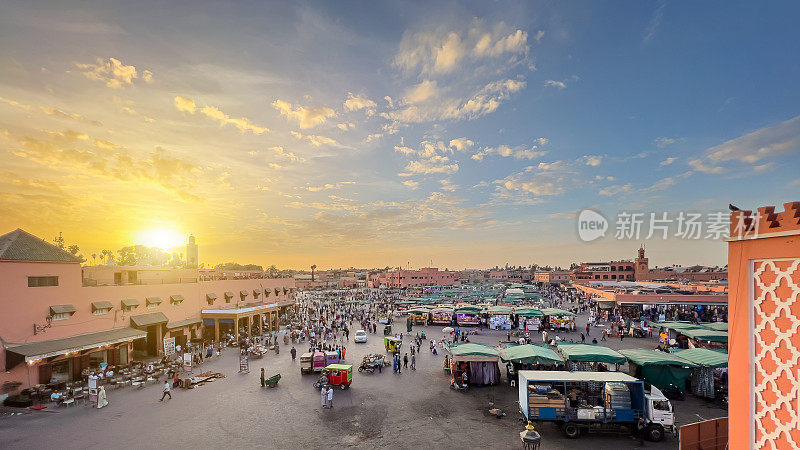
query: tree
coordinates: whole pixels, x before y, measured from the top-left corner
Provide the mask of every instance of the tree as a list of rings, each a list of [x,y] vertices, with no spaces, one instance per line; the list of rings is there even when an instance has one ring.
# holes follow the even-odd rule
[[[92,256],[92,265],[96,265],[96,261],[97,255],[96,253],[92,253],[91,258]]]
[[[113,252],[109,249],[102,249],[101,253],[103,257],[105,264],[109,264],[110,260],[113,260]]]
[[[54,238],[54,244],[59,248],[63,250],[65,247],[65,241],[62,235],[62,232],[59,232],[59,235]]]
[[[75,244],[74,244],[67,246],[67,250],[74,255],[78,256],[77,255],[79,251],[79,246]]]

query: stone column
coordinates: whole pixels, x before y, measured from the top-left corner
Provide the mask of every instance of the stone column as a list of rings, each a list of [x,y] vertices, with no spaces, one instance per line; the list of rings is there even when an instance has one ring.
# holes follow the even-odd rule
[[[237,342],[239,341],[239,331],[238,318],[236,315],[234,318],[234,335]]]
[[[220,325],[219,320],[220,319],[216,318],[212,320],[214,320],[215,338],[215,342],[219,342],[220,340]]]

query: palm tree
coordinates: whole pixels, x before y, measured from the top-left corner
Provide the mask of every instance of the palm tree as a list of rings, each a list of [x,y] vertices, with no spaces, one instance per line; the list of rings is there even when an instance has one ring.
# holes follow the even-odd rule
[[[91,257],[92,257],[93,264],[91,265],[96,265],[96,259],[97,255],[96,253],[92,253]]]
[[[311,266],[311,277],[312,275],[311,281],[314,282],[314,272],[317,266],[314,264],[312,265]]]

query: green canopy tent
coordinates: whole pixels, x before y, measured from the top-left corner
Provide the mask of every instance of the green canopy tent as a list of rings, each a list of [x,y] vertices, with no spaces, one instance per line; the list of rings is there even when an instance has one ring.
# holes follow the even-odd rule
[[[610,364],[624,364],[627,360],[625,356],[607,347],[600,345],[576,343],[558,343],[558,349],[567,360],[575,362],[600,362]]]
[[[715,398],[714,377],[714,368],[728,367],[728,354],[722,351],[700,348],[693,349],[673,349],[672,353],[681,358],[700,366],[691,369],[692,373],[691,381],[693,393],[698,396],[708,398]]]
[[[501,377],[499,367],[499,352],[497,348],[479,344],[471,343],[465,343],[463,344],[454,344],[449,347],[453,364],[453,374],[454,379],[460,379],[462,373],[467,372],[470,384],[481,385],[490,385],[499,383]]]
[[[514,313],[514,308],[510,306],[499,305],[501,306],[492,306],[488,308],[488,314],[493,315],[509,315]]]
[[[558,317],[571,316],[575,316],[575,314],[569,311],[557,308],[545,308],[541,310],[544,316],[554,316]]]
[[[414,307],[407,310],[405,311],[409,314],[426,314],[430,313],[431,310],[428,308],[421,307],[417,306],[419,307]]]
[[[505,362],[510,362],[516,364],[548,364],[546,365],[562,364],[564,360],[558,353],[547,347],[528,344],[508,347],[499,351],[500,358]]]
[[[628,349],[618,351],[629,360],[629,373],[663,390],[673,386],[683,392],[685,388],[686,381],[690,375],[691,369],[698,366],[694,363],[674,355],[656,350],[634,349]]]
[[[720,331],[705,329],[695,329],[687,328],[682,330],[678,330],[678,332],[694,339],[713,342],[728,343],[728,331]]]
[[[499,355],[499,350],[496,348],[481,344],[471,343],[465,343],[461,344],[454,344],[449,347],[449,350],[451,354],[456,361],[469,361],[469,357],[478,358],[475,360],[484,360],[482,358],[496,359]]]
[[[535,308],[527,307],[518,307],[514,309],[515,314],[522,317],[541,317],[544,315],[541,310]]]
[[[723,331],[727,332],[729,328],[728,327],[728,323],[726,322],[711,322],[713,323],[704,324],[704,328],[705,327],[709,329],[719,331]]]

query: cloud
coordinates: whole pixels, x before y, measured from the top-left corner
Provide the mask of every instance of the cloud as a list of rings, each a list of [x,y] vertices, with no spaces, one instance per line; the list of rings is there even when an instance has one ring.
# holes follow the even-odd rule
[[[279,146],[274,146],[267,149],[284,158],[288,159],[293,162],[297,162],[301,160],[292,152],[286,152],[283,147]]]
[[[539,150],[540,146],[548,144],[548,140],[545,138],[539,138],[534,140],[535,143],[530,146],[522,146],[510,147],[506,145],[502,145],[497,147],[486,147],[471,156],[471,159],[478,161],[482,161],[486,155],[495,154],[504,157],[512,157],[519,160],[524,159],[532,159],[539,158],[547,154],[547,150]]]
[[[764,127],[752,132],[710,148],[706,150],[706,157],[710,160],[717,163],[731,161],[737,161],[745,163],[753,163],[779,155],[800,152],[800,115],[793,118],[772,126]]]
[[[201,112],[208,117],[219,121],[220,126],[228,125],[232,125],[238,128],[243,133],[247,131],[250,131],[255,134],[259,135],[268,132],[269,129],[255,125],[248,119],[244,117],[238,118],[232,118],[215,107],[206,105],[202,108]]]
[[[95,120],[91,120],[78,113],[69,113],[54,107],[40,106],[36,107],[22,103],[12,99],[0,97],[0,102],[8,105],[28,111],[38,110],[47,115],[62,118],[73,120],[77,122],[90,124],[96,126],[104,126],[101,122]]]
[[[348,111],[357,111],[363,109],[366,111],[367,115],[372,115],[375,113],[376,103],[365,96],[359,95],[357,96],[348,91],[348,99],[344,103],[344,108]]]
[[[269,163],[268,166],[270,168],[275,169],[277,170],[282,168],[283,166],[279,164],[275,163]]]
[[[75,63],[75,65],[87,78],[103,82],[109,87],[117,89],[133,84],[133,80],[137,78],[137,71],[135,67],[131,65],[126,65],[117,59],[113,58],[105,59],[101,58],[97,58],[95,64],[87,64]],[[148,82],[152,81],[152,72],[145,70],[144,79]]]
[[[199,199],[194,193],[195,187],[203,170],[201,166],[184,159],[172,156],[165,149],[158,147],[143,157],[120,146],[105,140],[95,139],[68,131],[68,132],[49,134],[56,138],[55,142],[41,139],[32,136],[7,134],[19,146],[10,150],[13,155],[62,171],[84,174],[119,182],[151,184],[172,192],[185,201],[195,201]],[[71,145],[62,146],[58,139],[66,139]]]
[[[652,40],[656,33],[661,23],[663,16],[664,10],[666,6],[666,0],[661,0],[659,5],[655,11],[645,31],[645,34],[643,38],[643,43],[648,43]]]
[[[254,124],[250,119],[243,117],[237,118],[233,118],[226,114],[218,108],[210,105],[206,105],[199,111],[204,115],[214,120],[218,121],[221,127],[227,125],[232,125],[239,129],[242,133],[249,131],[257,135],[263,134],[269,132],[268,128],[262,127]],[[195,114],[197,110],[196,104],[193,100],[179,96],[174,97],[174,105],[179,111],[191,114]]]
[[[402,184],[414,190],[415,190],[419,187],[419,183],[415,181],[411,180],[406,180],[402,182]]]
[[[425,95],[415,98],[418,103],[409,103],[405,101],[399,108],[382,114],[383,117],[402,123],[415,123],[444,120],[454,121],[465,120],[471,120],[496,111],[503,102],[510,99],[511,95],[523,89],[526,85],[525,81],[519,80],[507,79],[488,83],[466,98],[448,97],[441,98],[437,96],[431,97]]]
[[[587,166],[590,166],[595,167],[600,165],[602,161],[603,157],[598,155],[585,155],[582,159]]]
[[[193,115],[196,111],[196,104],[193,100],[180,96],[176,96],[174,99],[174,104],[177,109],[182,112],[186,112]]]
[[[678,142],[678,139],[671,138],[665,137],[657,137],[659,138],[654,139],[653,143],[658,147],[660,148],[664,148],[677,142]]]
[[[461,187],[452,183],[452,180],[448,179],[443,179],[439,181],[441,185],[441,190],[450,192],[454,192],[460,188]]]
[[[546,33],[542,30],[538,30],[534,36],[533,35],[534,40],[536,40],[538,44],[544,36],[545,34]]]
[[[455,148],[458,151],[463,151],[473,146],[474,142],[464,137],[450,140],[449,147]]]
[[[634,186],[631,184],[626,184],[624,185],[613,185],[600,190],[598,193],[604,196],[615,196],[621,194],[630,192]]]
[[[542,203],[546,197],[557,196],[565,193],[568,189],[580,186],[582,182],[582,178],[576,164],[563,161],[555,161],[551,163],[539,163],[538,165],[525,167],[521,172],[513,173],[502,179],[494,180],[495,189],[494,200],[503,203],[509,202],[514,204],[533,205]]]
[[[669,157],[659,163],[660,166],[666,166],[671,164],[677,160],[677,158],[673,157]]]
[[[699,172],[711,174],[719,174],[724,172],[724,168],[720,166],[710,166],[705,164],[702,160],[697,159],[689,161],[689,165],[695,170]]]
[[[438,97],[439,93],[436,81],[424,80],[422,82],[407,89],[402,101],[406,104],[417,104]]]
[[[545,86],[556,87],[560,89],[564,89],[567,87],[564,81],[548,80],[546,80],[544,84]]]
[[[433,157],[415,161],[411,161],[404,169],[405,173],[418,174],[451,174],[457,172],[459,169],[459,165],[455,162],[451,163],[449,157],[437,156],[433,156]]]
[[[464,61],[474,61],[478,59],[495,58],[505,55],[527,55],[529,48],[527,42],[528,35],[526,31],[510,28],[501,22],[492,27],[487,27],[483,21],[475,20],[467,29],[449,30],[443,27],[432,31],[414,32],[406,31],[401,40],[398,51],[393,60],[393,66],[408,74],[434,74],[438,75],[451,73]]]
[[[321,186],[307,186],[306,189],[310,192],[317,192],[329,190],[339,189],[345,185],[353,185],[356,183],[353,181],[346,181],[344,182],[339,182],[334,184],[328,183]]]
[[[345,147],[333,139],[325,136],[319,135],[305,135],[299,132],[294,131],[290,131],[290,134],[294,137],[300,140],[304,140],[316,147],[327,145],[335,147]]]
[[[338,125],[337,123],[337,128],[342,129],[340,130],[346,131],[350,129],[352,129],[356,126],[352,123],[339,123]]]
[[[148,70],[144,70],[142,74],[142,79],[148,84],[153,82],[153,74],[152,72]]]
[[[328,119],[336,116],[335,110],[323,106],[312,108],[307,108],[300,106],[294,106],[290,103],[282,100],[277,99],[271,104],[281,115],[286,117],[289,121],[296,121],[299,125],[301,129],[305,129],[312,128],[318,125],[325,123]]]

